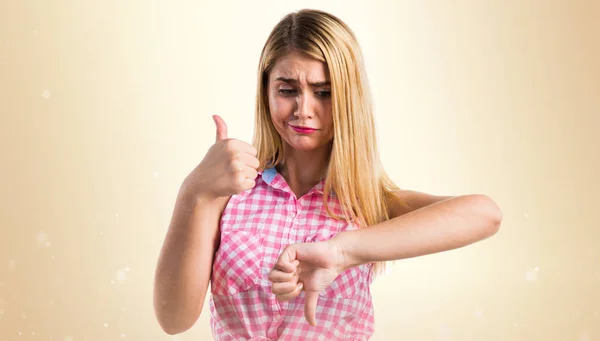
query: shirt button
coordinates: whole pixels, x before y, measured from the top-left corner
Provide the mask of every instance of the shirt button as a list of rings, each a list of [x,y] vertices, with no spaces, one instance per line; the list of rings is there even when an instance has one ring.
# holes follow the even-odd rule
[[[293,218],[297,215],[296,214],[295,212],[291,212],[290,215],[291,218]]]

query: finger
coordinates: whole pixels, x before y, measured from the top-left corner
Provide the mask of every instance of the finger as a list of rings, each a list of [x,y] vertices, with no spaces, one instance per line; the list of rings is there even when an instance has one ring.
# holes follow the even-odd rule
[[[316,326],[316,309],[318,301],[319,296],[319,292],[305,292],[305,308],[304,306],[305,317],[308,322],[311,326]]]
[[[245,180],[254,180],[258,177],[258,173],[257,169],[247,166],[242,160],[236,159],[230,162],[230,170],[235,173],[239,177],[239,181],[243,182]]]
[[[225,122],[221,117],[217,115],[212,116],[216,126],[216,140],[217,142],[222,140],[227,139],[227,126]]]
[[[243,168],[243,173],[245,178],[254,180],[255,179],[256,179],[258,175],[258,171],[254,168],[245,165],[241,168]]]
[[[294,292],[297,288],[298,284],[297,280],[291,280],[293,281],[283,282],[277,282],[272,284],[271,289],[272,293],[276,294],[277,295],[283,295],[288,294]]]
[[[252,156],[257,156],[258,153],[256,147],[250,144],[246,143],[243,143],[246,145],[244,149],[243,149],[244,151]]]
[[[295,278],[297,283],[298,274],[295,272],[290,273],[281,271],[274,269],[269,273],[268,277],[269,281],[274,282],[288,282],[294,280]]]
[[[243,190],[247,190],[251,189],[255,187],[256,183],[254,179],[251,179],[245,178],[243,182]]]
[[[285,301],[290,300],[297,297],[301,293],[303,288],[303,284],[301,282],[297,284],[296,287],[293,291],[286,294],[276,295],[276,299],[281,302]]]
[[[241,140],[236,139],[232,139],[231,143],[232,143],[235,148],[236,151],[247,154],[251,156],[257,156],[257,149],[253,145]]]
[[[285,251],[288,249],[286,248],[280,257],[280,258],[276,264],[275,263],[274,269],[275,269],[288,273],[292,273],[296,272],[299,262],[298,260],[289,261],[288,258],[290,256],[285,256],[284,254],[292,252],[295,256],[295,251]]]
[[[247,166],[256,170],[259,166],[259,161],[256,157],[251,155],[247,153],[240,153],[238,157],[240,161],[241,161]]]

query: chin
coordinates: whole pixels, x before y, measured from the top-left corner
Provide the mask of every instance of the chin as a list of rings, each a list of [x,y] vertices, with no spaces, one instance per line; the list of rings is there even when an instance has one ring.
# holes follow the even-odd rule
[[[304,151],[311,151],[319,149],[319,146],[311,144],[289,144],[291,148],[295,149],[293,150]]]
[[[304,152],[313,151],[319,150],[325,147],[328,144],[323,144],[315,143],[318,141],[292,141],[290,144],[290,141],[286,141],[289,147],[290,147],[295,150]]]

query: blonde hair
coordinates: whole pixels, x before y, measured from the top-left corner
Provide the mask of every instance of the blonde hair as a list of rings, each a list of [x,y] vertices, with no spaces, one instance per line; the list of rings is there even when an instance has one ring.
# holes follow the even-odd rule
[[[390,218],[390,202],[399,202],[392,192],[399,189],[385,172],[380,161],[372,106],[372,102],[360,48],[354,34],[346,24],[336,17],[323,11],[306,9],[288,14],[272,30],[263,48],[259,62],[255,120],[256,128],[253,142],[258,151],[260,169],[281,164],[284,160],[282,141],[270,118],[268,102],[268,88],[269,74],[278,59],[293,51],[298,51],[325,63],[328,67],[330,78],[334,137],[324,185],[324,205],[327,212],[331,217],[357,223],[359,227],[367,227]],[[330,191],[334,192],[343,209],[343,216],[334,216],[329,207]],[[376,263],[374,272],[379,273],[385,268],[385,263]]]

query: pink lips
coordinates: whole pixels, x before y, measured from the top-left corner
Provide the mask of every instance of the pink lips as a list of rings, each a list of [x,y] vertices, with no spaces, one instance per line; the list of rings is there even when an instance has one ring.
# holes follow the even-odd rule
[[[311,133],[317,130],[317,129],[310,128],[306,127],[299,127],[290,125],[291,128],[295,131],[300,133],[307,134]]]

